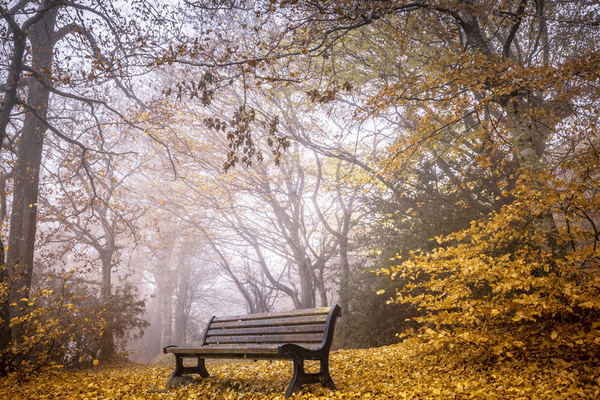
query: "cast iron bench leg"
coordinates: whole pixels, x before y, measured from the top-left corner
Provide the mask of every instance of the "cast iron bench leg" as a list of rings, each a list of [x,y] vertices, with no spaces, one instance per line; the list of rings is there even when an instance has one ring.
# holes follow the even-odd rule
[[[328,359],[320,359],[320,371],[317,373],[306,373],[304,369],[304,359],[293,357],[294,371],[292,379],[286,391],[285,397],[288,398],[293,394],[299,392],[304,384],[320,383],[331,390],[336,390],[335,385],[329,373]]]
[[[180,355],[175,354],[176,360],[176,366],[171,378],[181,376],[185,374],[199,374],[202,378],[206,378],[210,376],[205,366],[205,359],[197,356],[197,365],[190,367],[185,367],[183,364],[183,359],[185,358]]]
[[[329,367],[328,358],[327,359],[321,360],[320,361],[320,370],[319,374],[321,382],[324,386],[331,390],[335,391],[336,387],[330,375],[329,371]]]

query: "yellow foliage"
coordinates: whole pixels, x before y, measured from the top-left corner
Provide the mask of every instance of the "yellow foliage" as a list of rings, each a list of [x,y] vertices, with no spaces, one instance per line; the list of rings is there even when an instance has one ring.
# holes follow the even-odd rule
[[[427,254],[413,254],[410,259],[382,273],[416,278],[416,285],[407,285],[393,301],[416,304],[426,315],[418,320],[422,327],[418,338],[461,358],[478,357],[480,364],[527,360],[535,363],[552,354],[554,366],[567,367],[599,354],[600,326],[597,322],[600,312],[600,261],[598,248],[600,244],[596,226],[599,203],[597,161],[593,151],[582,151],[582,155],[563,164],[569,175],[567,180],[564,172],[533,177],[523,173],[512,195],[516,200],[485,219],[472,223],[470,228],[437,240],[443,246]],[[536,226],[535,216],[550,212],[558,224],[558,231],[553,238]],[[556,388],[573,381],[572,372],[546,372],[545,377],[553,376]],[[545,182],[542,190],[531,190],[540,182]],[[552,240],[559,244],[552,248],[547,245]],[[555,251],[563,244],[564,254]],[[569,398],[580,397],[573,394]]]

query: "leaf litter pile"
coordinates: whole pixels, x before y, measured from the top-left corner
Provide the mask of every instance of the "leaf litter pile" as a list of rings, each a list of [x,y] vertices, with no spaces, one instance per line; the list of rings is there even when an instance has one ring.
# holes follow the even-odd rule
[[[557,358],[549,355],[529,360],[499,358],[492,362],[476,354],[449,352],[411,339],[400,344],[368,350],[340,350],[331,353],[330,371],[338,390],[333,392],[317,384],[308,386],[291,398],[300,399],[594,399],[600,396],[600,370],[597,355],[584,359]],[[172,372],[173,367],[140,364],[100,365],[77,371],[51,371],[20,380],[13,376],[0,381],[0,399],[234,399],[282,399],[293,372],[291,361],[223,361],[209,362],[208,367],[211,377],[202,381],[198,376],[189,386],[166,390],[165,385]],[[308,371],[318,365],[307,365]]]

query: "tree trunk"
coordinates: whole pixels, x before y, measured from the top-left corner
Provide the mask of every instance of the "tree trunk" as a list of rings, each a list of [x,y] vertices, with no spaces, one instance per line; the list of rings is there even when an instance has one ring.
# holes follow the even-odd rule
[[[7,265],[13,279],[11,287],[10,302],[18,305],[11,308],[11,317],[21,316],[24,311],[23,304],[20,299],[29,297],[32,276],[36,229],[37,205],[41,160],[46,127],[39,118],[45,119],[47,114],[49,98],[49,90],[45,88],[36,80],[32,79],[28,89],[27,103],[37,113],[39,117],[30,112],[26,115],[17,151],[17,157],[14,173],[13,203],[10,223],[9,246],[7,257]],[[43,71],[50,71],[52,67],[53,51],[52,35],[56,21],[56,11],[52,10],[46,13],[45,17],[33,26],[30,32],[32,67],[43,75]],[[21,325],[14,325],[11,338],[20,340],[23,333]],[[46,2],[39,7],[46,8]]]
[[[521,168],[532,175],[534,187],[531,190],[539,192],[541,197],[545,195],[545,191],[543,183],[539,180],[541,175],[544,170],[541,159],[541,154],[538,154],[536,148],[534,127],[528,113],[527,107],[522,99],[518,98],[510,101],[503,105],[506,113],[506,122],[512,133],[514,150]],[[535,214],[533,218],[536,230],[543,232],[546,239],[542,245],[547,250],[553,251],[554,259],[561,259],[565,257],[565,247],[557,242],[558,234],[557,226],[551,211],[549,210],[542,210],[542,212]]]
[[[186,265],[186,261],[184,257],[184,249],[182,248],[178,258],[177,272],[178,278],[177,287],[175,291],[174,312],[174,339],[175,343],[180,344],[186,343],[189,299],[192,295],[191,290],[191,275]]]
[[[173,344],[172,329],[172,306],[171,301],[172,293],[170,285],[165,285],[160,288],[162,301],[161,306],[161,348]]]
[[[544,169],[542,163],[542,154],[538,154],[536,147],[536,134],[534,125],[531,120],[523,95],[516,95],[509,98],[498,98],[498,102],[506,114],[506,123],[512,134],[514,150],[521,168],[527,173],[531,174],[534,180],[534,185],[532,189],[544,195],[544,185],[538,180]],[[536,230],[541,231],[545,234],[546,239],[543,247],[553,252],[555,259],[565,258],[565,247],[557,243],[558,231],[556,223],[550,210],[544,210],[533,217]],[[472,17],[463,26],[469,46],[474,52],[487,56],[492,56],[492,52],[488,46],[488,42],[485,38],[479,25],[477,17]],[[538,11],[543,13],[543,8]]]
[[[307,308],[314,308],[316,303],[315,301],[316,299],[315,286],[311,274],[311,269],[312,267],[310,261],[304,257],[299,253],[296,259],[298,263],[298,271],[300,280],[301,294],[301,304],[300,308],[304,309]]]
[[[100,256],[102,264],[102,270],[101,293],[101,301],[105,304],[109,301],[112,293],[111,288],[111,283],[112,261],[113,256],[114,252],[114,246],[108,245],[105,249],[100,250]]]
[[[99,252],[102,264],[101,298],[101,303],[103,307],[111,307],[105,315],[106,325],[103,331],[100,344],[100,353],[99,358],[106,359],[113,357],[116,353],[116,349],[114,339],[113,327],[115,323],[116,316],[113,314],[119,312],[117,305],[110,302],[112,293],[111,288],[111,278],[112,260],[115,248],[111,241],[105,249],[95,249]]]
[[[350,271],[348,257],[348,238],[347,234],[339,237],[340,255],[340,271],[339,302],[340,306],[344,312],[349,312],[349,304],[351,296],[349,288],[350,276]]]
[[[9,305],[8,299],[9,279],[8,272],[5,263],[4,244],[0,237],[0,352],[3,350],[8,348],[11,340]],[[8,371],[5,371],[4,368],[0,367],[0,376],[4,376]],[[0,363],[3,367],[5,363]]]
[[[174,331],[174,342],[178,344],[182,345],[186,343],[187,325],[187,319],[185,314],[185,310],[183,306],[177,302],[176,305],[174,321],[175,328]]]

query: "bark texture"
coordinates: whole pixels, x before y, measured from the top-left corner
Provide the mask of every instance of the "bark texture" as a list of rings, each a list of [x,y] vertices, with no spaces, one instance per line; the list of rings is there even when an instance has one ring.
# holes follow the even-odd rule
[[[12,280],[10,302],[18,305],[11,308],[11,317],[19,317],[24,310],[19,304],[23,304],[20,299],[29,297],[33,268],[40,169],[46,126],[43,121],[47,116],[50,91],[33,78],[28,86],[27,101],[30,109],[25,118],[17,150],[17,159],[14,171],[14,184],[7,259],[8,270],[13,273]],[[32,68],[43,75],[52,69],[53,51],[53,34],[56,23],[56,8],[46,12],[44,18],[32,26],[29,32],[31,47]],[[12,339],[20,340],[23,333],[19,324],[13,326]],[[40,5],[41,9],[48,7],[48,2],[44,2]]]

